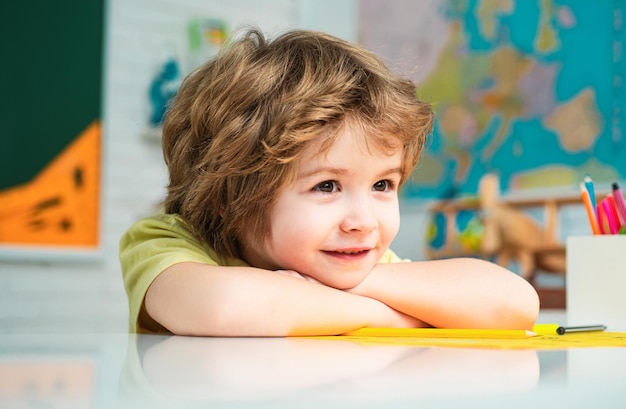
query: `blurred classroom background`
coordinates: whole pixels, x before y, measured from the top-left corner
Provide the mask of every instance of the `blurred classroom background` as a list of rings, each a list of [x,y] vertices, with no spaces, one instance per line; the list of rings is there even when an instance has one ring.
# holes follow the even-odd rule
[[[565,283],[564,244],[567,236],[591,234],[578,184],[590,175],[600,198],[610,192],[611,182],[622,182],[626,173],[626,148],[622,133],[624,112],[623,0],[604,0],[592,3],[568,1],[340,0],[232,0],[227,2],[212,0],[67,0],[60,4],[40,1],[26,4],[10,3],[2,14],[2,37],[10,43],[8,57],[0,72],[5,92],[0,113],[3,125],[0,153],[0,332],[126,332],[127,306],[117,255],[119,236],[138,218],[156,212],[168,180],[159,145],[159,124],[164,106],[184,76],[196,65],[213,55],[232,30],[251,24],[273,35],[294,27],[319,30],[363,44],[380,54],[395,71],[405,73],[418,83],[420,97],[433,103],[437,114],[436,130],[414,177],[401,193],[402,229],[391,247],[402,256],[416,260],[463,255],[501,258],[540,287],[561,291],[554,305],[547,297],[545,306],[561,306]]]

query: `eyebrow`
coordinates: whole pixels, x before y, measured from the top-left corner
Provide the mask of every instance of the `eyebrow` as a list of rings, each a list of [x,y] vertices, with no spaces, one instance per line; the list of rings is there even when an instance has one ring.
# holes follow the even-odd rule
[[[297,177],[300,179],[310,178],[319,174],[330,174],[339,175],[343,176],[349,173],[347,169],[332,167],[317,167],[302,173],[298,173]]]
[[[347,169],[342,168],[330,167],[318,167],[306,172],[300,173],[297,175],[297,179],[306,179],[315,176],[319,174],[329,174],[342,176],[346,175],[350,173]],[[396,168],[391,168],[379,173],[380,178],[381,177],[386,175],[397,174],[403,175],[403,170],[400,166]]]

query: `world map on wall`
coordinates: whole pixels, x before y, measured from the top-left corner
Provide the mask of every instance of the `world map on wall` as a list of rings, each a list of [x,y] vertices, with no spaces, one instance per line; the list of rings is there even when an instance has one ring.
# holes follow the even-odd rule
[[[626,108],[623,81],[625,66],[622,58],[624,0],[569,1],[545,0],[421,0],[361,0],[359,22],[361,43],[381,56],[393,69],[411,77],[418,85],[418,96],[434,105],[436,122],[432,137],[412,180],[405,184],[404,197],[437,198],[441,199],[475,194],[480,178],[489,171],[499,174],[502,191],[565,187],[577,188],[585,175],[590,175],[600,187],[607,189],[612,182],[626,177],[626,144],[622,132]]]

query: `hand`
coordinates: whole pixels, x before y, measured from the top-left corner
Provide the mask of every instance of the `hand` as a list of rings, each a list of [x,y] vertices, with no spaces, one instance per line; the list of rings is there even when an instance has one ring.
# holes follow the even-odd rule
[[[433,326],[420,319],[397,310],[386,304],[385,300],[377,298],[374,294],[377,284],[371,272],[364,280],[354,287],[345,291],[355,295],[371,298],[380,302],[389,310],[385,317],[388,322],[384,322],[380,324],[377,323],[371,326],[405,328],[431,327]]]
[[[376,300],[382,308],[382,315],[378,318],[382,321],[375,321],[371,323],[370,327],[382,327],[407,328],[430,327],[430,325],[416,318],[396,310],[392,308],[380,301]],[[275,272],[284,275],[322,285],[326,285],[309,276],[305,275],[293,270],[275,270]],[[343,291],[366,297],[363,293],[359,294],[359,290],[363,291],[363,282],[353,288],[348,290],[341,290]]]

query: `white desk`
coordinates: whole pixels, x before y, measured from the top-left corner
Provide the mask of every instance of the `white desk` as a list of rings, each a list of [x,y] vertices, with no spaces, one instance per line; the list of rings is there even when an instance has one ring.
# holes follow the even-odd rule
[[[345,341],[302,339],[258,339],[196,338],[116,334],[60,334],[0,334],[0,408],[7,408],[222,408],[344,408],[349,407],[409,408],[626,408],[626,348],[593,348],[562,350],[501,350],[454,348],[423,348],[385,345],[367,346]]]

